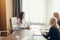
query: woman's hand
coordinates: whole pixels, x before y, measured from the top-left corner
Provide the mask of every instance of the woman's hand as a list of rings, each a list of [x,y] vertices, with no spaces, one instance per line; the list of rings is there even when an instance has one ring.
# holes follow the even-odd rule
[[[27,29],[30,29],[30,26],[27,26]]]
[[[46,34],[44,33],[46,32],[41,32],[42,35]]]

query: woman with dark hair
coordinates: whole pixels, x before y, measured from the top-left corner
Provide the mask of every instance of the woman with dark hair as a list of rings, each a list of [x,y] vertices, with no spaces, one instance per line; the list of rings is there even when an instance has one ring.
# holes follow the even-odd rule
[[[24,16],[24,12],[22,12],[19,14],[19,18],[22,20]]]
[[[29,29],[29,24],[28,26],[25,22],[24,24],[24,16],[25,16],[24,12],[21,12],[19,15],[18,20],[18,24],[19,28],[28,29]]]
[[[23,18],[24,20],[24,12],[21,12],[18,17],[18,25],[21,25],[22,23]]]
[[[49,34],[44,35],[46,34],[44,33],[41,34],[47,39],[50,40],[60,40],[60,38],[59,34],[60,36],[59,27],[57,24],[57,19],[55,18],[51,18],[51,19],[50,23],[51,27],[48,33]]]

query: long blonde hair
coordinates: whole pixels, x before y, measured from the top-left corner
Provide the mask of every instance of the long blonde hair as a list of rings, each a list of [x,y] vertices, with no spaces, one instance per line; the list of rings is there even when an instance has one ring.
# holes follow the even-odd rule
[[[54,16],[52,19],[51,17],[50,24],[52,27],[54,24],[55,27],[59,27],[57,23],[57,20]]]

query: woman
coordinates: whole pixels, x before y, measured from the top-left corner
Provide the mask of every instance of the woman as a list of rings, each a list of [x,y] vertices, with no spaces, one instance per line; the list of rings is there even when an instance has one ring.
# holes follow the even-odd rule
[[[19,26],[24,29],[27,28],[25,29],[29,29],[29,25],[25,26],[27,24],[23,24],[24,20],[23,22],[24,18],[25,15],[24,12],[22,12],[19,14],[18,21],[18,26]]]
[[[51,27],[48,33],[49,34],[44,35],[46,34],[42,33],[43,36],[49,40],[60,40],[59,34],[60,36],[59,30],[59,26],[57,26],[57,22],[56,18],[51,18],[51,19],[50,23]]]
[[[22,24],[22,20],[24,19],[24,12],[22,12],[19,14],[18,21],[18,26]]]

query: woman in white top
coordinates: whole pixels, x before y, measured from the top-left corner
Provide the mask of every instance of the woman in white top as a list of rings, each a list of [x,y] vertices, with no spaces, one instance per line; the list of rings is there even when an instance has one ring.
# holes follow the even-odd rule
[[[19,14],[18,21],[18,26],[22,27],[21,26],[22,25],[23,26],[23,21],[25,16],[24,12],[22,12]],[[26,26],[28,27],[24,27],[22,28],[26,28],[29,29],[29,25]]]

